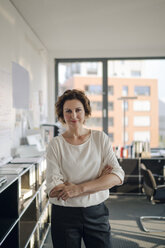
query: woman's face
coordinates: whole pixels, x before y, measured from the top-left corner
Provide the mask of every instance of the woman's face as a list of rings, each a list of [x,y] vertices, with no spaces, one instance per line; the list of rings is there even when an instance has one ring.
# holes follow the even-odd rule
[[[85,112],[83,104],[79,100],[75,99],[71,100],[68,100],[64,103],[63,108],[63,113],[64,119],[67,125],[72,128],[76,128],[83,125],[83,124],[85,120]]]

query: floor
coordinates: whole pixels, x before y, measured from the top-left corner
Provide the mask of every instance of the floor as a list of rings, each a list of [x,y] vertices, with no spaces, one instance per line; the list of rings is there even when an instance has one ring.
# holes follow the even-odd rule
[[[111,195],[109,199],[106,201],[106,205],[108,206],[110,214],[110,222],[112,230],[112,238],[113,248],[165,248],[165,225],[165,221],[153,222],[154,221],[145,223],[148,228],[156,228],[159,232],[152,232],[150,233],[144,232],[140,223],[139,218],[141,216],[156,215],[165,216],[165,204],[159,204],[153,205],[147,200],[145,196],[137,196]],[[51,240],[51,236],[49,232],[44,244],[43,248],[53,248]],[[82,248],[85,248],[84,244],[82,244]],[[160,232],[160,229],[164,231],[164,232]]]

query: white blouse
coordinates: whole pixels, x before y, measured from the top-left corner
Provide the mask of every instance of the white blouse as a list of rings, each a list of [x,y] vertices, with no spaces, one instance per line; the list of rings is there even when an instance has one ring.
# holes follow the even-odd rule
[[[107,165],[111,165],[113,168],[112,173],[116,174],[121,180],[123,183],[124,177],[124,172],[117,160],[112,148],[109,137],[103,132],[94,130],[91,130],[91,135],[85,143],[78,145],[73,145],[67,142],[62,135],[57,136],[52,139],[48,146],[47,151],[47,155],[46,188],[46,192],[49,194],[52,189],[57,185],[65,182],[66,181],[71,182],[75,184],[79,184],[91,180],[96,179],[100,175],[103,168]],[[93,193],[85,196],[81,196],[70,198],[65,201],[61,199],[58,200],[56,197],[49,199],[50,203],[62,206],[82,207],[86,207],[95,205],[99,204],[104,201],[109,197],[109,189]]]

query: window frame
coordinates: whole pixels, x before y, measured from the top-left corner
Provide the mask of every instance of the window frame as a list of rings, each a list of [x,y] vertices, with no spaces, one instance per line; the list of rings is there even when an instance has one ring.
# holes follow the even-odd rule
[[[146,56],[144,57],[117,57],[97,58],[56,58],[54,59],[55,71],[55,102],[56,102],[58,97],[59,87],[58,67],[59,63],[67,63],[72,62],[70,63],[77,62],[101,62],[102,64],[102,85],[103,93],[102,91],[103,96],[102,113],[102,128],[104,132],[108,134],[108,61],[118,60],[119,61],[124,62],[127,60],[133,61],[136,60],[165,60],[165,56],[156,56],[154,57]]]

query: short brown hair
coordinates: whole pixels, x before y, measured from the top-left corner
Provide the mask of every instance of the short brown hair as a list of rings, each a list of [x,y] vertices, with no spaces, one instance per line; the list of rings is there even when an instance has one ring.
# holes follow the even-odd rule
[[[64,117],[63,114],[63,109],[64,103],[68,100],[72,100],[76,99],[80,101],[83,104],[85,112],[85,116],[88,117],[91,115],[91,110],[90,101],[87,96],[86,96],[84,91],[75,89],[71,89],[73,90],[66,90],[62,95],[58,97],[58,100],[55,105],[55,110],[59,121],[62,121],[60,122],[65,123]]]

